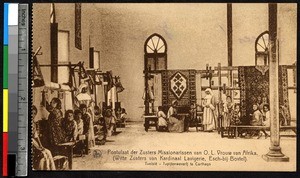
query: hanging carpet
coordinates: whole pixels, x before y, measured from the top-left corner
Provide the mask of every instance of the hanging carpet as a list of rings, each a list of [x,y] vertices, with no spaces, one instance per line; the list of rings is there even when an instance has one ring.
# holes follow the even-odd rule
[[[241,66],[238,68],[239,80],[239,85],[241,90],[240,93],[241,115],[243,124],[249,125],[250,119],[250,115],[253,111],[252,110],[252,106],[256,101],[258,97],[266,96],[269,100],[269,70],[264,71],[260,70],[255,66]],[[279,66],[278,80],[279,82],[279,103],[280,109],[279,109],[281,125],[289,125],[291,118],[289,106],[288,89],[288,83],[287,66]]]
[[[180,106],[190,106],[191,102],[195,103],[196,101],[196,71],[194,70],[167,70],[162,72],[162,105],[167,107],[171,105],[172,100],[177,100],[179,105]]]

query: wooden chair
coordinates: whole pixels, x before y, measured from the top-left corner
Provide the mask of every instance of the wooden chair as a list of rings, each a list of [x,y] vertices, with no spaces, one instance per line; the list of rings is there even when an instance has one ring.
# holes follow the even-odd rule
[[[200,131],[199,130],[199,129],[203,130],[203,123],[202,125],[203,117],[203,112],[201,108],[198,108],[201,106],[197,106],[196,113],[196,119],[192,120],[190,118],[189,123],[189,127],[196,127],[196,132]]]

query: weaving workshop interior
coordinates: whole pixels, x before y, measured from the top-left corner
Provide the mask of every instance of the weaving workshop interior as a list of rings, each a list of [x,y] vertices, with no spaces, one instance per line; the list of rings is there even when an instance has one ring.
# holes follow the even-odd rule
[[[202,148],[204,144],[213,151],[220,144],[225,149],[237,150],[250,148],[256,152],[261,165],[279,159],[284,162],[290,162],[291,167],[287,166],[287,170],[294,168],[297,126],[296,121],[297,75],[297,7],[292,4],[150,4],[99,4],[77,3],[70,4],[56,3],[33,4],[32,53],[32,124],[33,170],[69,170],[152,169],[128,161],[119,168],[111,166],[116,162],[108,160],[100,163],[95,159],[100,151],[104,159],[106,150],[142,148],[157,149],[166,149],[179,148],[184,150]],[[241,170],[247,169],[245,165]]]

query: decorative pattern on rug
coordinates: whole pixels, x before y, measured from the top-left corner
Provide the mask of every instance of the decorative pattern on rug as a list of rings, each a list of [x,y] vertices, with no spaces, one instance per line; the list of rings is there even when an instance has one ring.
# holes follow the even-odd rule
[[[177,72],[173,75],[174,76],[170,78],[170,88],[172,92],[176,97],[177,99],[181,99],[181,98],[187,90],[187,80],[185,76],[179,72]]]
[[[260,97],[267,96],[269,99],[269,71],[266,71],[264,75],[258,70],[257,70],[255,66],[240,66],[238,70],[239,74],[239,85],[241,90],[240,94],[241,112],[242,120],[244,124],[249,124],[249,117],[252,112],[252,105],[257,102],[257,98]],[[288,79],[286,66],[279,66],[279,105],[281,106],[280,113],[280,117],[285,117],[279,119],[283,120],[287,120],[286,121],[290,120],[290,115],[289,104],[287,84]]]
[[[279,66],[279,96],[283,96],[281,97],[279,97],[280,110],[281,116],[279,117],[284,117],[280,119],[283,121],[286,121],[281,123],[284,125],[290,125],[291,117],[289,105],[288,88],[288,76],[287,67],[285,66]]]
[[[246,81],[245,76],[245,67],[240,67],[238,68],[238,72],[239,80],[238,78],[240,90],[240,104],[241,116],[241,120],[244,124],[245,123],[245,119],[247,114],[246,109],[246,84],[245,79]]]
[[[192,102],[196,102],[196,79],[195,74],[196,76],[196,71],[194,70],[168,70],[162,72],[162,105],[165,106],[170,106],[172,101],[176,99],[180,103],[177,103],[181,106],[189,106]]]

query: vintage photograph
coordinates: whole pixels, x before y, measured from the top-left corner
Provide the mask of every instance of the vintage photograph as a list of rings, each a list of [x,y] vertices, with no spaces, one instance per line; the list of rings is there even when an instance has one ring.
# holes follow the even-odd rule
[[[49,171],[58,170],[119,170],[134,171],[138,170],[177,171],[296,171],[296,150],[297,120],[296,116],[297,80],[297,4],[289,3],[250,3],[99,3],[34,3],[32,10],[32,104],[31,108],[32,116],[32,169]]]

